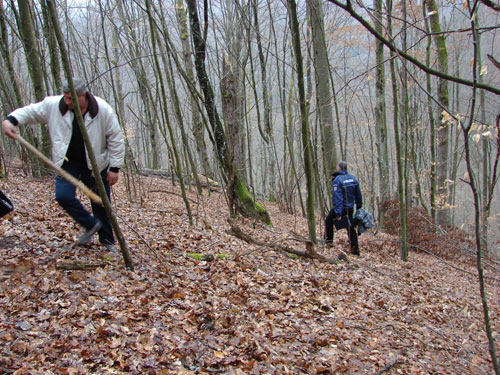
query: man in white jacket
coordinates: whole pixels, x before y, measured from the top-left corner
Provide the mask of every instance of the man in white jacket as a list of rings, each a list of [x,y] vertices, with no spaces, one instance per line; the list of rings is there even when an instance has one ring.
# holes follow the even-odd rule
[[[91,189],[96,189],[96,182],[92,174],[91,163],[86,150],[82,135],[73,110],[74,109],[68,83],[63,86],[63,95],[46,97],[43,101],[17,109],[8,115],[2,123],[3,132],[13,139],[18,132],[17,124],[26,124],[47,123],[52,145],[52,157],[54,164],[79,179]],[[85,84],[82,80],[75,78],[74,84],[85,125],[108,196],[110,199],[110,187],[118,182],[119,170],[123,163],[125,151],[123,135],[115,114],[111,106],[102,99],[94,96],[88,91]],[[103,206],[92,202],[93,216],[86,210],[76,196],[76,188],[61,176],[57,176],[55,182],[55,199],[75,221],[84,227],[85,231],[76,243],[84,246],[90,242],[94,234],[98,232],[100,242],[110,251],[114,251],[114,237],[110,221]]]

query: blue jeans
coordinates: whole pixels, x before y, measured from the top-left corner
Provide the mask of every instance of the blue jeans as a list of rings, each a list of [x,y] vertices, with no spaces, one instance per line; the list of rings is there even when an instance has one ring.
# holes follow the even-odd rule
[[[97,222],[97,220],[101,220],[102,226],[98,233],[100,242],[104,244],[112,244],[115,242],[110,221],[103,206],[102,205],[91,202],[93,216],[84,208],[79,199],[76,198],[76,187],[61,176],[57,176],[55,180],[55,199],[59,204],[73,219],[87,230],[91,229]],[[97,185],[91,171],[85,166],[69,163],[65,161],[62,166],[62,169],[81,181],[92,190],[97,191]],[[111,202],[110,195],[110,187],[107,181],[107,168],[101,174],[108,198]]]

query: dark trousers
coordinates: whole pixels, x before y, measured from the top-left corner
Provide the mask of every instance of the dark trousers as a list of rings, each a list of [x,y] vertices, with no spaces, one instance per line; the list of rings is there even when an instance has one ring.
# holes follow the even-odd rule
[[[100,242],[104,244],[112,244],[115,242],[110,221],[103,206],[102,205],[91,202],[93,216],[84,208],[80,201],[76,196],[76,187],[61,176],[57,176],[55,182],[55,199],[59,204],[73,219],[87,230],[92,228],[96,224],[97,220],[101,220],[102,226],[98,233]],[[91,171],[85,165],[81,165],[64,162],[62,168],[74,177],[82,181],[86,186],[95,191],[97,190],[97,185]],[[111,202],[110,195],[110,188],[107,179],[107,168],[101,174],[108,197]]]
[[[337,217],[333,209],[331,209],[325,220],[325,243],[333,243],[334,231],[333,227]],[[350,244],[350,248],[351,252],[355,253],[359,253],[358,237],[355,228],[351,224],[347,228]],[[353,224],[353,209],[349,209],[342,212],[342,215],[348,215],[349,223]]]

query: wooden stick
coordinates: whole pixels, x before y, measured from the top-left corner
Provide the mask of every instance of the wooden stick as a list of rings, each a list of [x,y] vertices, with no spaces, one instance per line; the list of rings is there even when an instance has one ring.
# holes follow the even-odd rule
[[[97,263],[92,263],[70,262],[61,262],[55,264],[55,269],[60,270],[84,270],[82,271],[90,270],[94,270],[100,267],[103,268],[107,265],[103,262]]]
[[[103,205],[101,198],[90,189],[82,182],[74,177],[70,174],[62,169],[58,167],[49,159],[44,155],[36,148],[28,142],[20,135],[16,133],[15,139],[21,143],[24,147],[34,154],[48,166],[59,174],[76,187],[78,188],[94,202]]]

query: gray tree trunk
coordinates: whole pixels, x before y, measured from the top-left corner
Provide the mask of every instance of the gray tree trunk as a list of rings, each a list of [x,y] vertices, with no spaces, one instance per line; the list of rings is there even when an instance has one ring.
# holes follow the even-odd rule
[[[214,174],[207,151],[207,146],[205,140],[205,129],[197,102],[194,95],[191,95],[190,100],[191,119],[193,128],[193,132],[197,153],[201,164],[201,168],[204,174],[209,178],[213,178]],[[180,35],[183,53],[183,57],[186,73],[191,85],[195,86],[195,75],[191,49],[189,41],[189,37],[187,19],[187,15],[182,0],[177,0],[176,15],[180,30]]]
[[[301,127],[302,141],[304,160],[304,169],[306,177],[307,195],[307,218],[309,234],[309,239],[316,244],[316,234],[314,198],[314,193],[315,189],[314,182],[312,158],[312,147],[309,124],[304,83],[304,74],[300,38],[299,26],[297,16],[297,12],[295,0],[287,0],[294,54],[295,55],[297,79],[299,95],[299,102],[301,122]]]
[[[327,49],[325,36],[324,19],[322,4],[320,0],[308,0],[307,4],[309,8],[311,31],[312,31],[312,42],[314,53],[313,63],[314,67],[316,87],[316,97],[319,119],[319,124],[323,140],[322,148],[323,152],[324,178],[327,195],[330,196],[331,192],[330,176],[336,171],[337,159],[337,146],[334,128],[333,106],[332,104],[333,92],[330,83],[330,69]]]
[[[387,132],[386,104],[385,91],[385,79],[384,46],[382,42],[377,39],[375,40],[376,52],[376,91],[375,122],[377,146],[379,186],[381,204],[391,199],[391,187],[389,169],[388,137]],[[383,34],[383,20],[382,16],[383,6],[383,0],[375,0],[374,28],[378,33]],[[379,225],[383,228],[384,225],[383,220],[385,213],[384,209],[387,205],[380,204],[380,218],[381,220]]]
[[[399,208],[400,230],[400,256],[403,261],[408,261],[408,213],[405,189],[405,164],[403,160],[407,157],[404,150],[406,150],[407,138],[401,136],[400,123],[406,126],[406,121],[400,121],[399,98],[398,78],[396,74],[396,68],[395,53],[391,50],[390,68],[392,85],[393,109],[393,121],[396,150],[397,182],[397,187]],[[392,0],[387,0],[387,33],[392,36],[392,8],[393,10]],[[407,133],[403,131],[403,136]]]
[[[36,101],[41,101],[45,97],[44,76],[42,69],[42,63],[40,57],[34,30],[32,11],[29,0],[18,0],[19,12],[19,16],[17,19],[19,31],[22,39],[23,45],[26,55],[26,60]],[[47,126],[42,126],[40,130],[41,132],[41,146],[44,156],[51,156],[51,144]],[[32,164],[35,168],[33,168],[33,172],[38,175],[44,174],[41,164],[37,161],[33,161]],[[30,138],[35,139],[30,132]]]
[[[439,116],[439,127],[436,133],[437,148],[436,167],[437,195],[437,220],[438,224],[446,225],[450,223],[450,209],[449,211],[450,195],[448,189],[448,159],[449,137],[449,126],[448,121],[444,120],[443,110],[449,107],[448,81],[443,78],[438,78],[438,100],[442,107],[438,108]],[[448,75],[448,55],[446,45],[445,35],[442,32],[437,4],[435,0],[426,0],[426,5],[429,15],[431,30],[434,35],[433,37],[437,51],[439,71]]]
[[[246,186],[238,175],[235,169],[231,159],[227,144],[226,135],[215,104],[213,90],[206,71],[205,62],[205,43],[201,29],[198,14],[196,0],[187,0],[191,29],[191,35],[193,39],[193,44],[195,48],[195,65],[200,86],[203,90],[205,107],[213,131],[217,158],[222,170],[224,179],[227,183],[226,189],[228,196],[230,210],[232,214],[237,213],[253,217],[266,223],[271,224],[269,215],[263,206],[256,203],[250,195]],[[206,13],[205,19],[209,18]],[[209,12],[206,8],[204,12]]]

